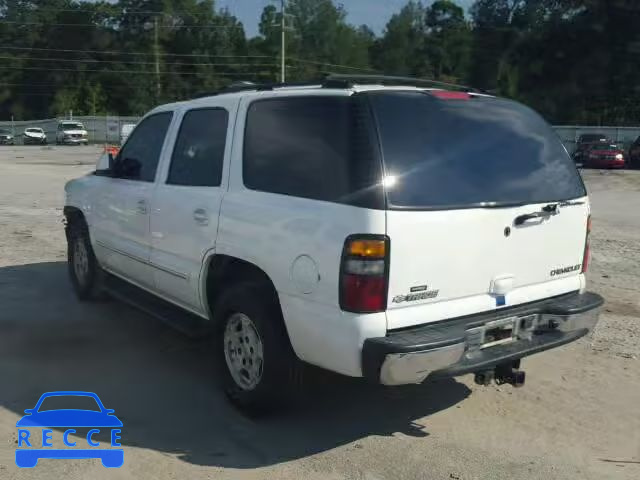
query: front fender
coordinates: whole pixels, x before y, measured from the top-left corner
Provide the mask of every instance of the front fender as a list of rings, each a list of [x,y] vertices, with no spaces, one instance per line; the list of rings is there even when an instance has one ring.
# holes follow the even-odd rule
[[[65,208],[74,208],[82,212],[86,220],[88,225],[90,225],[95,200],[94,196],[99,192],[95,184],[95,177],[91,174],[84,177],[71,180],[66,183],[64,188],[65,194],[65,200],[64,204]]]

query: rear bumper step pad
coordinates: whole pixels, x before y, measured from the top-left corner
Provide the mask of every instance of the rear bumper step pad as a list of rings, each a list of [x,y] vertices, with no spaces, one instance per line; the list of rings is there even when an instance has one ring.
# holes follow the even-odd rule
[[[594,293],[572,293],[559,297],[480,314],[437,322],[409,329],[389,332],[386,337],[367,339],[364,344],[362,356],[363,375],[370,380],[388,385],[419,383],[429,376],[434,377],[455,376],[493,368],[497,365],[514,360],[575,341],[594,329],[598,320],[600,309],[604,302],[602,297]],[[513,320],[513,341],[485,348],[487,324],[502,319]]]

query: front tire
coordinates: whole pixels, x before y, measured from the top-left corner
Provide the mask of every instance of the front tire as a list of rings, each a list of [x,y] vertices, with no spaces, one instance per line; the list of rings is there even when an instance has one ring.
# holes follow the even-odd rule
[[[82,301],[99,300],[104,297],[103,288],[102,289],[104,272],[98,263],[91,245],[88,229],[84,220],[75,219],[68,226],[68,269],[71,282],[78,298]]]
[[[274,293],[266,286],[259,283],[248,282],[233,286],[221,295],[216,311],[216,318],[220,319],[220,335],[216,338],[219,361],[224,390],[231,402],[250,415],[259,415],[281,408],[290,401],[300,378],[300,363],[292,349],[286,330],[279,305]]]

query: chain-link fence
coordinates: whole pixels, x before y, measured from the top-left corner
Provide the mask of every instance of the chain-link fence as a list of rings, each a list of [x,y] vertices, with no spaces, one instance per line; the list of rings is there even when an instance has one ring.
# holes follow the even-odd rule
[[[84,125],[88,133],[90,143],[103,144],[120,144],[124,126],[137,124],[141,117],[125,116],[79,116],[72,119]],[[571,154],[575,151],[578,138],[583,134],[596,133],[605,135],[614,143],[618,144],[626,150],[640,135],[640,127],[606,127],[584,126],[554,126],[556,131]],[[46,132],[48,143],[55,143],[58,122],[64,120],[71,120],[67,118],[58,118],[45,120],[6,122],[8,121],[0,121],[0,129],[5,129],[13,132],[17,144],[22,144],[24,129],[30,127],[40,127]]]
[[[72,119],[68,118],[58,118],[42,120],[26,121],[0,121],[0,128],[12,132],[15,138],[15,144],[23,144],[24,129],[29,128],[42,128],[46,134],[48,143],[52,144],[56,142],[57,127],[60,121],[74,121],[83,124],[88,133],[89,143],[102,144],[120,144],[124,126],[137,124],[139,117],[125,116],[74,116]]]

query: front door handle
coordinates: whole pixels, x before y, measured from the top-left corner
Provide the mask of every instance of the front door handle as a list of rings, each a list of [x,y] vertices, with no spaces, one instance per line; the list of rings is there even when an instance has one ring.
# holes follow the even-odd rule
[[[201,208],[197,208],[193,213],[193,216],[194,220],[198,225],[207,226],[209,223],[209,218],[208,214],[206,210]]]
[[[146,200],[139,200],[137,203],[137,211],[139,214],[146,215],[148,211],[147,207],[147,203]]]

